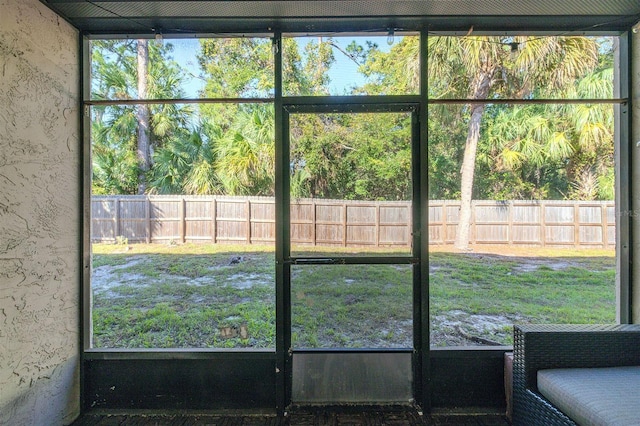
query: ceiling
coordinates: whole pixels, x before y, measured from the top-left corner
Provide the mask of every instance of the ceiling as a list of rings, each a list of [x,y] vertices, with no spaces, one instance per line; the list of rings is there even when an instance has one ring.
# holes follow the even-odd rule
[[[560,31],[564,32],[601,31],[626,31],[640,19],[640,0],[328,0],[224,0],[220,1],[200,0],[180,0],[174,1],[152,0],[143,1],[127,0],[40,0],[83,32],[95,34],[151,34],[155,32],[187,36],[200,33],[247,32],[269,32],[277,29],[285,32],[354,31],[382,29],[413,30],[425,28],[436,31],[468,31],[472,25],[475,31],[508,31],[513,32]]]

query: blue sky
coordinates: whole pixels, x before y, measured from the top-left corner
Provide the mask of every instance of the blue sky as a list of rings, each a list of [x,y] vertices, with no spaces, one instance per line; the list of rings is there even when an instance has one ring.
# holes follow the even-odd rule
[[[185,86],[187,93],[187,97],[192,98],[198,97],[197,92],[204,86],[204,81],[196,77],[200,72],[196,56],[199,46],[199,40],[194,38],[187,39],[166,39],[166,42],[173,44],[174,48],[172,55],[175,60],[184,68],[190,71],[193,77],[188,77]],[[352,87],[363,84],[366,78],[357,72],[358,65],[339,51],[335,49],[335,54],[336,61],[330,70],[329,75],[331,79],[331,93],[336,95],[343,94]],[[392,47],[387,44],[387,36],[370,36],[368,37],[333,37],[334,41],[341,49],[345,49],[354,40],[359,44],[364,46],[367,40],[376,43],[381,51],[387,51]],[[301,44],[313,40],[317,40],[317,37],[300,38]],[[396,36],[395,40],[396,44],[400,38]]]

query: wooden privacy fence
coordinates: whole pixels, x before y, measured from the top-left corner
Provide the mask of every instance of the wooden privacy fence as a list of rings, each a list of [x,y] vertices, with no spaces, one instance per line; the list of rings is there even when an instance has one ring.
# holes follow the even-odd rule
[[[157,196],[93,196],[91,203],[92,213],[91,236],[93,242],[115,242],[119,236],[131,242],[197,242],[255,244],[273,243],[275,239],[275,202],[273,197]],[[495,244],[578,247],[612,247],[615,243],[615,204],[609,201],[473,201],[470,244]],[[407,202],[387,202],[309,199],[294,199],[290,204],[291,243],[324,246],[348,246],[399,247],[411,245],[411,204]],[[428,207],[430,244],[453,244],[456,234],[460,201],[431,200]]]

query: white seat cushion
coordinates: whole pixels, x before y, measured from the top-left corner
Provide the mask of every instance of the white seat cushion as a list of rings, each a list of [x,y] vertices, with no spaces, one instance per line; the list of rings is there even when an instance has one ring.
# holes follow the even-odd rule
[[[537,378],[538,390],[556,407],[581,426],[602,425],[614,425],[618,426],[631,425],[636,426],[640,425],[640,365],[630,367],[550,369],[538,371]]]

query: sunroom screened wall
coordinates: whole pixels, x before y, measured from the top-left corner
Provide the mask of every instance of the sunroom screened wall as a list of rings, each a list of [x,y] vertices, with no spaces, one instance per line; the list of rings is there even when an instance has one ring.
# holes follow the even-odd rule
[[[523,32],[550,31],[557,36],[577,32],[615,33],[628,30],[638,19],[640,7],[636,2],[566,2],[562,4],[531,2],[497,2],[483,5],[480,11],[477,2],[390,2],[313,1],[301,2],[87,2],[50,1],[45,3],[60,13],[89,36],[115,34],[144,35],[150,37],[195,37],[198,33],[213,34],[228,32],[267,35],[276,32],[313,34],[319,31],[373,31],[382,35],[405,30],[421,30],[455,32],[459,34],[486,34],[492,31],[510,31],[515,35]],[[130,374],[135,374],[134,364],[150,374],[157,389],[163,389],[162,372],[172,369],[176,358],[184,357],[206,368],[210,359],[219,359],[226,369],[245,372],[244,378],[251,381],[260,377],[275,364],[279,368],[281,355],[241,354],[193,354],[176,357],[169,354],[156,355],[147,353],[109,355],[94,353],[86,355],[87,385],[99,395],[109,395],[109,385],[127,377],[118,372],[118,377],[110,378],[109,374],[117,363]],[[451,375],[444,378],[435,373],[443,366],[456,365],[455,357],[462,356],[457,365],[466,365],[470,371],[490,364],[491,380],[484,381],[494,383],[494,394],[487,397],[486,405],[500,404],[500,374],[502,349],[490,354],[470,353],[450,357],[434,354],[431,365],[434,370],[432,395],[422,400],[426,408],[432,400],[435,406],[459,405],[461,400],[443,398],[437,387],[447,387],[455,378]],[[129,382],[122,393],[105,397],[103,406],[129,408],[128,394],[142,393],[143,406],[155,406],[161,402],[146,397],[143,390]],[[236,385],[222,397],[196,392],[196,408],[210,407],[209,396],[221,407],[243,404]],[[263,379],[263,383],[273,384],[278,389],[276,405],[281,409],[286,401],[287,384],[268,373]],[[273,406],[272,396],[263,399],[265,389],[257,389],[253,397],[258,405]],[[215,368],[205,381],[228,384],[229,378]],[[468,386],[466,390],[477,389],[475,385],[461,382],[458,391]],[[187,365],[182,365],[181,374],[189,374]],[[183,395],[180,405],[189,400],[189,395]],[[120,358],[115,363],[108,358]],[[623,69],[627,61],[623,56]],[[623,40],[623,52],[627,43]]]
[[[287,389],[290,389],[290,384],[284,383],[278,384],[280,379],[276,375],[276,386],[281,386],[280,394],[279,392],[277,406],[282,409],[284,404],[291,402],[287,400]],[[234,361],[230,361],[238,357],[230,353],[218,353],[216,354],[200,354],[196,356],[196,358],[209,359],[225,359],[233,365]],[[292,355],[285,355],[287,345],[283,346],[279,342],[275,357],[276,366],[281,361],[286,370],[288,363],[287,358]],[[416,370],[419,373],[415,376],[425,380],[421,383],[426,383],[430,375],[428,372],[429,368],[425,365],[430,361],[426,358],[420,363],[416,363]],[[167,357],[160,354],[156,354],[142,355],[142,358],[136,355],[132,356],[124,353],[119,356],[124,361],[128,359],[135,359],[139,361],[144,360],[148,357],[151,359],[164,359],[164,363],[168,361]],[[88,356],[89,364],[100,365],[101,361],[106,359],[105,354],[101,354],[100,351],[92,351]],[[274,361],[273,353],[267,353],[261,354],[255,353],[250,356],[256,359],[260,359],[265,362],[264,366],[267,366]],[[313,104],[318,102],[318,100],[311,98],[301,98],[296,101],[295,99],[285,99],[286,102],[294,104],[298,102],[309,104]],[[425,102],[426,98],[423,93],[421,95],[405,98],[400,100],[405,102],[410,101],[417,104],[421,102]],[[122,408],[121,404],[126,402],[118,398],[114,399],[108,399],[102,402],[107,407],[112,405]],[[91,387],[95,386],[98,394],[102,393],[103,385],[100,380],[95,382],[95,379],[100,375],[90,375],[92,381]],[[387,103],[395,101],[390,98],[383,101],[367,100],[368,101],[357,100],[354,98],[348,98],[349,102],[361,103],[364,102],[373,105],[377,102]],[[428,395],[429,391],[425,391],[423,388],[416,392],[416,396],[420,402],[428,406],[428,402],[423,395]],[[277,334],[283,334],[281,326],[285,326],[284,334],[287,334],[286,328],[287,320],[286,316],[278,321],[278,330]],[[255,396],[260,402],[262,404],[271,405],[270,398],[264,398],[265,394],[260,394]],[[491,358],[479,357],[476,361],[481,363],[488,362],[495,364],[495,362],[499,357]],[[339,109],[341,101],[334,99],[324,99],[323,103],[335,103],[335,108]],[[254,370],[250,375],[257,378],[261,376],[261,380],[266,380],[266,382],[271,382],[271,379],[266,377],[262,377],[262,373],[258,373]],[[135,100],[126,102],[122,101],[107,101],[111,105],[116,105],[120,102],[131,105],[136,104]],[[197,406],[200,407],[207,406],[207,398],[197,400]],[[617,104],[621,102],[621,100],[613,99],[609,99],[605,96],[604,102],[607,103]],[[453,102],[463,104],[467,103],[464,98],[460,99],[452,99]],[[207,382],[212,381],[217,382],[220,378],[216,378],[214,373],[214,376],[210,376],[206,381]],[[203,99],[202,102],[205,103],[209,102],[216,103],[219,101],[215,99]],[[426,351],[422,343],[417,346],[418,351]],[[285,306],[292,302],[289,298],[288,302],[286,295],[283,299]],[[88,104],[100,105],[100,101],[92,101],[94,100],[88,102]],[[133,387],[125,390],[125,395],[136,388]],[[414,296],[414,304],[417,297],[418,303],[422,303],[419,296]],[[217,404],[225,404],[226,402],[215,399]],[[152,101],[152,103],[162,104],[164,101]],[[286,262],[290,260],[285,256],[282,260]],[[419,334],[419,341],[425,337],[425,336]],[[418,316],[419,320],[422,321],[426,319],[418,315]],[[278,93],[278,83],[276,80],[276,93]],[[225,100],[225,102],[235,102],[238,100]],[[188,103],[190,100],[181,100],[182,103]],[[505,350],[498,350],[495,354],[499,354]],[[282,287],[276,289],[276,292],[282,291]],[[562,103],[562,100],[551,102],[554,103]],[[413,383],[419,384],[422,381],[417,380]],[[275,103],[278,104],[278,98],[276,95]],[[101,367],[97,367],[97,371],[101,371]],[[423,84],[423,88],[426,92],[426,88]],[[278,370],[282,371],[282,369],[278,366]],[[276,189],[278,188],[278,184],[276,182]],[[396,97],[395,102],[399,101]],[[278,51],[277,47],[274,51]],[[280,358],[284,356],[284,360]],[[437,374],[434,370],[433,374]],[[246,376],[243,380],[247,380]],[[286,277],[281,279],[285,279],[286,284]],[[426,235],[424,239],[426,242]],[[261,364],[254,364],[257,366]],[[287,292],[285,289],[285,295]],[[497,394],[493,394],[494,397]],[[149,402],[145,402],[146,405]],[[506,101],[509,102],[508,98]],[[420,367],[421,365],[425,367]],[[229,386],[234,387],[234,385]]]

